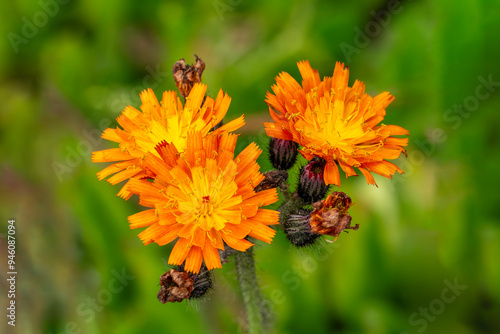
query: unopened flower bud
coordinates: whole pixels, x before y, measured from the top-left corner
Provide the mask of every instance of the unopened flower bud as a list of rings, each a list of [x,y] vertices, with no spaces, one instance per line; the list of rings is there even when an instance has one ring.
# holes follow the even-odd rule
[[[187,273],[182,266],[172,269],[160,276],[160,290],[157,296],[159,301],[164,304],[168,302],[180,302],[186,299],[196,299],[202,297],[212,286],[210,273],[204,265],[203,265],[198,274]]]
[[[287,218],[284,223],[284,228],[285,234],[288,240],[293,244],[298,247],[302,247],[310,245],[314,243],[321,235],[317,234],[311,232],[311,227],[309,223],[310,215],[310,211],[299,209],[290,214]]]
[[[274,168],[280,170],[288,170],[293,166],[296,161],[298,149],[298,144],[291,140],[287,140],[271,137],[270,140],[269,154],[271,162]]]
[[[324,183],[324,170],[326,163],[323,159],[313,159],[306,165],[301,169],[300,177],[297,191],[298,191],[299,196],[303,199],[305,203],[313,203],[321,200],[325,195],[328,190],[328,186]]]

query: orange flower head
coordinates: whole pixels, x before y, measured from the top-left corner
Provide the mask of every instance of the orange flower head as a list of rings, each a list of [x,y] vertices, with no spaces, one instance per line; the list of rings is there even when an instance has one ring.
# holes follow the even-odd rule
[[[365,85],[360,81],[356,80],[352,87],[348,86],[349,69],[337,61],[332,77],[325,77],[322,81],[317,71],[312,69],[308,61],[298,62],[298,67],[302,77],[302,86],[286,72],[282,72],[276,79],[276,84],[272,86],[273,93],[267,92],[266,100],[274,123],[264,123],[268,136],[294,141],[303,147],[300,152],[308,161],[317,156],[326,160],[324,179],[326,184],[340,185],[339,164],[347,177],[357,175],[353,167],[361,171],[369,184],[376,184],[371,172],[390,178],[397,172],[404,173],[401,169],[385,159],[397,159],[401,153],[406,153],[403,147],[408,145],[408,138],[392,137],[398,135],[410,135],[407,130],[399,126],[379,124],[385,117],[386,107],[395,99],[390,93],[385,92],[373,97],[365,92]]]
[[[179,265],[185,262],[185,270],[194,273],[199,272],[203,259],[209,270],[222,267],[218,250],[224,250],[225,244],[239,251],[244,251],[254,244],[245,239],[248,236],[270,243],[276,232],[267,225],[278,224],[280,214],[276,211],[260,208],[278,201],[276,188],[255,192],[254,188],[264,179],[256,162],[261,151],[253,142],[234,158],[237,135],[225,133],[220,136],[213,135],[203,136],[201,132],[188,132],[186,155],[180,156],[174,144],[161,143],[156,149],[159,156],[149,153],[144,162],[156,176],[153,182],[147,180],[131,179],[127,190],[140,196],[140,205],[152,208],[130,216],[129,220],[131,229],[148,227],[138,235],[145,244],[156,243],[163,246],[177,239],[169,258],[169,264]]]
[[[92,162],[117,162],[98,172],[97,177],[101,180],[113,174],[107,181],[111,184],[115,184],[130,178],[141,178],[154,177],[153,173],[144,166],[143,160],[147,153],[151,153],[158,156],[157,152],[154,148],[161,142],[173,144],[180,153],[184,152],[187,146],[187,132],[192,131],[199,131],[204,136],[224,118],[230,104],[231,98],[220,89],[216,99],[205,97],[207,86],[202,84],[195,84],[183,106],[180,99],[175,91],[165,91],[160,105],[152,89],[144,90],[140,95],[142,103],[140,111],[130,106],[126,107],[117,120],[122,128],[107,128],[101,136],[105,139],[119,143],[119,148],[108,149],[92,153]],[[242,116],[211,132],[217,135],[224,132],[236,130],[244,125],[244,117]],[[118,195],[126,199],[130,198],[131,194],[124,185]]]

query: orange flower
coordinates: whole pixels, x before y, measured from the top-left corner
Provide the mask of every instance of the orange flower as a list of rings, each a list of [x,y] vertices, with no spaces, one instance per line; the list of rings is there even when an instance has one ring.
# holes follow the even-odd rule
[[[224,118],[230,104],[231,98],[220,90],[216,99],[205,97],[207,86],[202,84],[195,84],[186,100],[184,108],[176,92],[166,91],[163,95],[161,106],[151,89],[143,91],[140,95],[142,103],[140,111],[130,106],[126,107],[117,120],[123,129],[118,128],[114,129],[108,127],[101,136],[105,139],[119,143],[120,148],[116,148],[93,152],[92,162],[117,162],[105,168],[96,175],[101,180],[113,174],[107,181],[111,184],[115,184],[130,178],[154,177],[151,171],[144,167],[143,160],[148,151],[158,156],[154,148],[163,141],[173,144],[179,152],[183,153],[186,148],[186,140],[188,131],[200,131],[202,135],[205,135]],[[215,134],[236,130],[244,125],[244,117],[243,116],[224,125],[213,132]],[[118,194],[127,200],[132,194],[127,191],[125,185]]]
[[[276,79],[276,84],[272,86],[273,94],[268,91],[266,101],[269,106],[270,113],[275,123],[264,123],[268,136],[294,141],[302,146],[301,153],[308,160],[319,156],[327,161],[324,174],[325,183],[341,186],[337,162],[348,177],[357,175],[353,167],[357,168],[367,179],[368,184],[376,184],[371,172],[390,178],[397,172],[403,173],[402,169],[384,159],[397,159],[401,153],[406,153],[403,147],[408,145],[408,138],[396,138],[395,135],[410,135],[407,129],[394,125],[378,124],[383,120],[386,113],[385,108],[395,99],[390,93],[385,92],[373,97],[365,93],[365,85],[357,79],[352,87],[348,86],[349,69],[337,61],[332,77],[325,77],[322,82],[317,71],[312,69],[308,61],[298,62],[298,67],[303,79],[302,86],[286,72],[282,72]]]
[[[244,238],[248,236],[270,243],[275,234],[274,230],[266,225],[278,224],[279,215],[277,211],[259,208],[278,201],[277,192],[275,188],[257,192],[253,190],[264,178],[256,161],[261,152],[255,143],[250,144],[234,160],[234,152],[237,136],[233,134],[225,133],[220,136],[213,135],[203,136],[201,132],[189,132],[187,140],[187,148],[184,156],[179,158],[177,148],[172,144],[163,143],[156,148],[159,157],[150,153],[145,157],[145,163],[156,176],[153,182],[145,180],[131,179],[127,190],[140,196],[140,205],[152,208],[129,217],[130,228],[149,227],[138,235],[146,245],[154,242],[162,246],[178,238],[169,258],[169,264],[179,265],[186,261],[185,270],[195,273],[199,272],[203,259],[209,270],[222,267],[218,250],[224,250],[224,244],[243,252],[253,244]]]

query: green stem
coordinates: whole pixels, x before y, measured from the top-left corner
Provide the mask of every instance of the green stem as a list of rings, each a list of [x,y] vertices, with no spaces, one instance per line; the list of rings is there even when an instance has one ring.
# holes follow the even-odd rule
[[[283,229],[287,218],[289,214],[290,214],[296,210],[302,208],[305,204],[301,198],[296,194],[298,193],[291,194],[287,188],[286,191],[282,191],[284,199],[281,205],[278,210],[280,213],[280,225]]]
[[[257,280],[253,255],[253,246],[245,252],[237,252],[235,258],[238,279],[247,315],[249,334],[258,334],[263,333],[263,326],[265,313],[262,295],[258,285]]]

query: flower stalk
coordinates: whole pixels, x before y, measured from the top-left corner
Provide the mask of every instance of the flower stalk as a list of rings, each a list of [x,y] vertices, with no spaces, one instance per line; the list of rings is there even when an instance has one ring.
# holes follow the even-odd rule
[[[263,333],[264,327],[264,322],[266,311],[264,308],[263,298],[258,284],[255,270],[255,266],[253,254],[253,248],[249,248],[246,252],[236,252],[235,259],[238,279],[246,312],[248,324],[248,334],[258,334]]]

